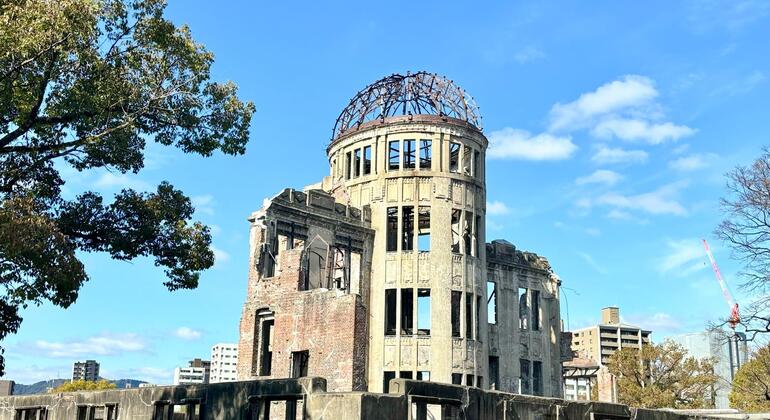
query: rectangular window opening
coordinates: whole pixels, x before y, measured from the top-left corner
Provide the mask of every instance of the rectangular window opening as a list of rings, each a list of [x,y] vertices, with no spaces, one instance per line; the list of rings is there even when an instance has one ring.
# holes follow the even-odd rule
[[[451,226],[452,236],[452,243],[451,245],[453,253],[460,253],[461,231],[460,220],[461,222],[462,211],[457,209],[453,209],[452,212]]]
[[[403,144],[404,152],[404,164],[403,169],[414,169],[416,164],[416,149],[415,140],[411,139],[407,139],[409,140],[404,140]]]
[[[462,385],[462,383],[463,375],[459,373],[452,373],[452,384],[457,385]]]
[[[471,294],[466,293],[466,301],[465,316],[466,336],[465,338],[469,340],[474,339],[473,334],[474,329],[473,326],[473,298]]]
[[[531,290],[531,294],[530,299],[531,299],[532,315],[532,321],[531,325],[533,330],[540,330],[541,327],[540,322],[541,322],[540,317],[540,291],[536,290]]]
[[[385,330],[385,335],[396,335],[396,289],[385,289],[385,311],[386,315]]]
[[[480,152],[478,151],[474,151],[473,170],[473,176],[478,177],[482,176],[481,175],[480,160]]]
[[[519,328],[525,330],[529,329],[529,312],[527,298],[527,289],[519,287]]]
[[[400,371],[399,374],[399,378],[406,379],[413,379],[413,372],[411,371]]]
[[[357,148],[354,152],[353,173],[353,177],[356,178],[360,176],[361,174],[361,154],[362,150]]]
[[[396,140],[397,141],[390,141],[389,144],[388,170],[400,170],[400,142]]]
[[[530,361],[526,359],[520,359],[520,387],[519,392],[522,394],[530,394]]]
[[[474,380],[475,376],[471,374],[466,374],[466,381],[465,385],[468,386],[474,386]]]
[[[480,334],[481,316],[482,300],[482,296],[476,296],[475,315],[475,336],[476,340],[481,340]]]
[[[460,144],[452,142],[449,147],[449,171],[453,173],[459,172]]]
[[[539,395],[540,397],[543,393],[542,378],[542,361],[533,361],[532,366],[533,369],[532,374],[532,387],[534,395]]]
[[[389,384],[391,379],[395,379],[396,375],[395,376],[395,371],[384,371],[383,374],[383,392],[388,394],[389,390]]]
[[[472,232],[473,214],[466,211],[464,220],[463,229],[463,235],[464,249],[465,255],[472,255]]]
[[[372,161],[371,160],[371,146],[367,146],[363,148],[363,175],[367,175],[371,174]]]
[[[401,335],[413,335],[414,331],[414,319],[413,315],[414,301],[414,289],[409,288],[401,289]]]
[[[430,217],[430,206],[420,206],[418,209],[418,252],[426,252],[430,251],[431,236]]]
[[[462,292],[458,291],[451,291],[451,317],[452,333],[452,337],[461,337],[461,319],[461,308]]]
[[[344,170],[345,174],[345,180],[349,180],[351,176],[352,163],[351,158],[351,152],[346,152],[345,166]]]
[[[471,177],[472,154],[472,150],[470,146],[464,146],[462,159],[463,161],[463,174]]]
[[[261,357],[260,370],[260,376],[271,376],[272,359],[274,319],[261,319],[261,341],[260,345],[261,349],[260,353]]]
[[[488,297],[487,308],[488,324],[497,324],[497,292],[496,283],[492,281],[487,281],[487,293]]]
[[[432,140],[422,139],[420,142],[420,170],[430,170],[432,165]]]
[[[417,374],[417,378],[415,379],[422,381],[430,381],[430,372],[428,371],[418,371]]]
[[[309,351],[304,351],[291,352],[291,377],[293,378],[308,377]]]
[[[398,207],[388,207],[387,210],[387,251],[392,252],[397,251],[398,243]]]
[[[414,233],[414,206],[402,206],[402,251],[413,251]]]
[[[418,289],[417,293],[418,295],[417,309],[418,313],[417,326],[419,335],[430,335],[431,327],[431,304],[430,289]]]
[[[473,242],[474,256],[479,257],[480,255],[480,242],[478,234],[481,228],[480,225],[481,221],[481,217],[477,215],[474,220],[472,240]]]
[[[489,389],[498,390],[499,388],[498,382],[499,380],[499,358],[496,356],[489,356]]]

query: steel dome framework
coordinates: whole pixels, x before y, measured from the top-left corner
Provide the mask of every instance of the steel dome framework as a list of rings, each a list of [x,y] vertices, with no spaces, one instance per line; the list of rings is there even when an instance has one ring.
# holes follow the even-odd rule
[[[442,76],[426,72],[411,73],[406,75],[396,74],[385,77],[371,84],[356,94],[337,119],[333,131],[332,141],[350,130],[358,127],[367,122],[397,116],[420,115],[434,115],[459,119],[471,124],[480,130],[482,129],[481,116],[474,99],[452,81]]]

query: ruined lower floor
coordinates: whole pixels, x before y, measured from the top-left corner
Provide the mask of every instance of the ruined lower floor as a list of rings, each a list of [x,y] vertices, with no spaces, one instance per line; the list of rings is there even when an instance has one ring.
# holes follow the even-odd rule
[[[400,379],[391,380],[388,394],[364,392],[326,392],[327,380],[320,378],[297,378],[234,382],[203,385],[189,385],[102,391],[76,392],[22,396],[0,397],[0,420],[116,420],[120,419],[175,420],[233,419],[256,420],[279,419],[317,419],[418,420],[439,419],[454,420],[509,419],[526,420],[589,419],[596,420],[651,419],[674,420],[725,418],[766,418],[737,413],[723,414],[709,413],[685,413],[662,410],[635,409],[623,405],[593,402],[581,402],[484,390],[473,387]]]

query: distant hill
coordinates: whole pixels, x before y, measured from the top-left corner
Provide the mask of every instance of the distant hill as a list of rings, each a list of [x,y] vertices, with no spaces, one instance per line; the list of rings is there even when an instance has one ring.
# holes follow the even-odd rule
[[[18,384],[14,385],[13,395],[18,395],[41,394],[47,392],[49,388],[54,388],[70,380],[66,379],[51,379],[53,380],[41,381],[30,385]],[[117,380],[109,380],[116,385],[117,389],[125,389],[126,385],[130,385],[130,388],[137,388],[140,384],[145,383],[145,381],[130,379],[121,379]]]

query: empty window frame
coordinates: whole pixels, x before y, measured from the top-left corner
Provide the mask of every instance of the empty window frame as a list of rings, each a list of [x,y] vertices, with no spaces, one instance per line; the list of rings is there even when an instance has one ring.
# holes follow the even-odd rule
[[[390,141],[389,144],[388,166],[388,170],[393,171],[400,169],[400,142],[396,140],[397,141]]]
[[[291,352],[291,378],[297,378],[304,377],[308,376],[309,354],[309,351],[304,351]]]
[[[540,330],[541,327],[540,322],[540,291],[536,290],[531,290],[530,293],[532,319],[531,326],[532,330]]]
[[[104,406],[77,406],[77,420],[116,420],[118,415],[118,408],[116,403],[112,403]]]
[[[488,324],[497,324],[497,290],[496,283],[492,281],[487,281],[487,295],[488,297],[487,308]]]
[[[475,376],[471,374],[467,374],[465,375],[466,381],[465,385],[468,386],[474,386],[474,380]]]
[[[452,373],[451,378],[452,376],[452,384],[457,385],[462,385],[462,383],[463,375],[459,373]]]
[[[472,150],[470,146],[464,146],[463,151],[463,155],[462,159],[463,163],[463,174],[468,176],[472,175],[471,169],[472,163]]]
[[[385,324],[385,335],[396,335],[397,314],[396,313],[396,289],[385,289],[385,311],[386,315]]]
[[[350,179],[351,175],[352,164],[351,159],[351,152],[346,152],[345,165],[344,171],[345,173],[345,178],[346,180]]]
[[[357,148],[354,152],[353,167],[353,177],[359,177],[361,174],[361,154],[362,150]]]
[[[464,249],[465,255],[472,255],[472,251],[473,249],[472,245],[473,241],[472,238],[473,226],[473,214],[470,212],[465,212],[463,227],[463,235]]]
[[[302,271],[304,274],[304,279],[301,290],[311,290],[321,288],[330,288],[329,279],[330,279],[328,262],[333,255],[331,255],[329,245],[320,236],[316,236],[307,246],[304,252],[304,257],[302,263]]]
[[[519,328],[523,330],[529,329],[529,312],[527,296],[527,289],[521,287],[518,289],[519,303]]]
[[[417,327],[419,335],[430,335],[431,327],[431,302],[430,289],[417,289]]]
[[[530,394],[531,390],[530,385],[530,361],[526,359],[520,359],[520,374],[519,389],[519,393],[524,394]]]
[[[483,318],[481,316],[482,302],[482,296],[476,296],[475,309],[475,339],[480,340],[480,328],[481,322],[479,321]]]
[[[416,141],[413,139],[408,139],[403,141],[403,152],[404,156],[403,169],[415,169],[416,165]]]
[[[363,175],[367,175],[371,174],[372,165],[371,154],[371,146],[365,146],[363,149]]]
[[[499,358],[496,356],[489,356],[489,389],[499,390]]]
[[[427,139],[421,139],[420,142],[420,154],[419,152],[420,159],[419,166],[420,170],[430,170],[432,166],[432,141]]]
[[[451,249],[453,253],[460,253],[461,231],[461,225],[462,211],[457,209],[453,209],[452,212],[451,226],[452,236],[452,240]]]
[[[534,395],[543,395],[542,372],[542,361],[532,361],[532,390]]]
[[[451,291],[451,313],[452,337],[461,337],[461,310],[462,292],[458,291]]]
[[[414,315],[413,311],[414,305],[414,289],[409,288],[401,289],[401,300],[400,304],[401,312],[401,335],[413,335],[414,331]]]
[[[386,232],[387,239],[387,251],[392,252],[397,251],[398,243],[398,207],[387,207],[387,234]]]
[[[459,168],[460,152],[461,145],[458,143],[451,142],[449,146],[449,171],[455,173],[459,172]]]
[[[395,376],[395,371],[384,371],[383,374],[383,392],[388,394],[389,390],[389,383],[391,379],[395,379],[396,375]]]
[[[19,408],[15,410],[15,420],[46,420],[47,418],[48,412],[46,407],[30,407],[28,408]]]
[[[411,251],[415,248],[413,247],[414,241],[414,206],[402,206],[402,251]]]
[[[480,244],[481,242],[478,234],[481,228],[480,226],[481,222],[481,217],[477,215],[474,220],[472,239],[473,243],[474,256],[479,257],[480,255]]]
[[[265,239],[263,245],[263,251],[262,260],[264,261],[263,270],[263,277],[268,278],[273,277],[276,271],[276,267],[278,263],[278,259],[279,249],[275,223],[273,220],[267,229],[263,230],[263,234]]]
[[[479,178],[481,177],[480,158],[480,152],[478,151],[474,151],[473,164],[473,176]]]
[[[416,379],[422,381],[430,381],[430,372],[428,371],[418,371],[417,374]]]
[[[266,312],[268,313],[262,312],[258,317],[258,322],[260,334],[259,349],[259,376],[270,376],[272,368],[273,330],[274,328],[274,319],[272,313]]]
[[[473,339],[473,330],[474,332],[473,323],[473,298],[472,294],[466,293],[465,306],[465,338],[469,340]]]
[[[430,251],[431,237],[430,214],[430,206],[420,206],[418,209],[418,252],[426,252]]]
[[[399,378],[406,379],[413,379],[413,372],[411,371],[400,371],[399,374]]]

